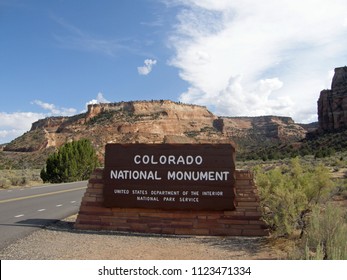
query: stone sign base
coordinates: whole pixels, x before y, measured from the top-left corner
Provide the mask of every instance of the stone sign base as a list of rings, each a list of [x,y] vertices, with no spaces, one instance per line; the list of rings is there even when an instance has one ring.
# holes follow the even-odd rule
[[[236,178],[235,211],[212,211],[168,210],[137,208],[107,208],[103,206],[103,169],[96,169],[89,180],[87,189],[82,200],[80,208],[75,225],[75,229],[102,230],[107,230],[148,233],[183,235],[208,235],[231,236],[264,236],[268,235],[265,224],[261,219],[261,214],[258,195],[251,171],[236,170]]]

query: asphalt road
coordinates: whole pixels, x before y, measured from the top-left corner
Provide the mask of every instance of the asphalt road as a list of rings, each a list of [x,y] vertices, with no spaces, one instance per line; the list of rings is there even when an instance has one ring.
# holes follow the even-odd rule
[[[34,231],[47,225],[55,222],[78,212],[82,197],[86,189],[87,181],[49,185],[21,189],[0,190],[0,250],[7,246],[13,242],[28,235]]]

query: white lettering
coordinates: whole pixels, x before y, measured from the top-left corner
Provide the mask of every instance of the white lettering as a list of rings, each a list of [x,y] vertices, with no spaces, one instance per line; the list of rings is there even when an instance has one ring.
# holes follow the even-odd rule
[[[197,156],[195,159],[195,163],[198,165],[201,165],[203,160],[201,156]]]
[[[159,201],[159,198],[157,197],[141,196],[143,197],[137,196],[137,200],[142,201]]]
[[[184,160],[183,156],[179,156],[176,163],[177,165],[180,164],[185,164],[185,160]]]
[[[184,197],[180,197],[180,200],[178,201],[183,202],[192,202],[197,203],[199,202],[199,198],[194,198]]]
[[[129,190],[127,189],[114,189],[114,194],[129,194]]]
[[[138,165],[142,163],[142,164],[149,165],[149,164],[154,165],[160,164],[163,165],[167,164],[172,165],[194,165],[192,164],[201,165],[203,161],[203,160],[202,156],[196,156],[188,155],[186,156],[180,155],[177,157],[174,155],[162,155],[158,158],[154,155],[135,155],[134,158],[134,163]]]
[[[167,176],[167,180],[185,180],[190,181],[188,180],[201,181],[227,181],[228,179],[228,174],[231,172],[227,171],[168,171]]]
[[[111,170],[110,174],[110,178],[113,179],[117,179],[117,170]]]
[[[166,156],[162,155],[163,156],[160,156],[159,160],[160,164],[164,165],[165,163],[166,165],[167,160]]]
[[[186,158],[186,163],[187,165],[191,165],[194,161],[194,158],[192,156],[188,155]]]
[[[163,179],[159,176],[158,171],[144,171],[132,170],[111,170],[110,173],[110,177],[111,179],[122,180],[161,180]]]
[[[168,158],[168,164],[175,164],[175,156],[174,155],[170,155]]]
[[[140,155],[136,155],[134,158],[135,165],[136,164],[140,164],[141,163],[140,158],[141,160],[141,156]]]

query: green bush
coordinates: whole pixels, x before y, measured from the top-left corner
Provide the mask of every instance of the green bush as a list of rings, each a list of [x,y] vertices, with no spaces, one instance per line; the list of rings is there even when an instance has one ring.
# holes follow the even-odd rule
[[[291,235],[299,230],[301,237],[307,226],[308,218],[308,214],[312,211],[313,207],[323,200],[328,198],[333,186],[332,180],[330,179],[329,170],[322,165],[313,168],[307,167],[304,168],[298,158],[293,158],[287,167],[278,167],[264,172],[259,166],[255,170],[255,178],[259,191],[264,220],[268,225],[273,234],[279,236]]]
[[[57,152],[49,156],[46,162],[46,167],[41,170],[40,176],[44,182],[58,183],[65,182],[70,182],[88,179],[90,175],[98,164],[96,153],[90,141],[85,139],[77,141],[73,141],[62,146],[61,146]]]

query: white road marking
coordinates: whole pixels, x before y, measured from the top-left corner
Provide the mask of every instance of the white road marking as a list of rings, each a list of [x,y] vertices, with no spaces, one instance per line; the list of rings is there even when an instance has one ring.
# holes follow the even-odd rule
[[[47,210],[45,209],[39,209],[38,212],[41,212]]]
[[[22,214],[15,216],[15,218],[23,217],[24,215],[25,214]]]
[[[57,205],[55,206],[57,207],[61,207],[63,205],[61,204]]]
[[[70,203],[75,203],[77,201],[70,201]]]

